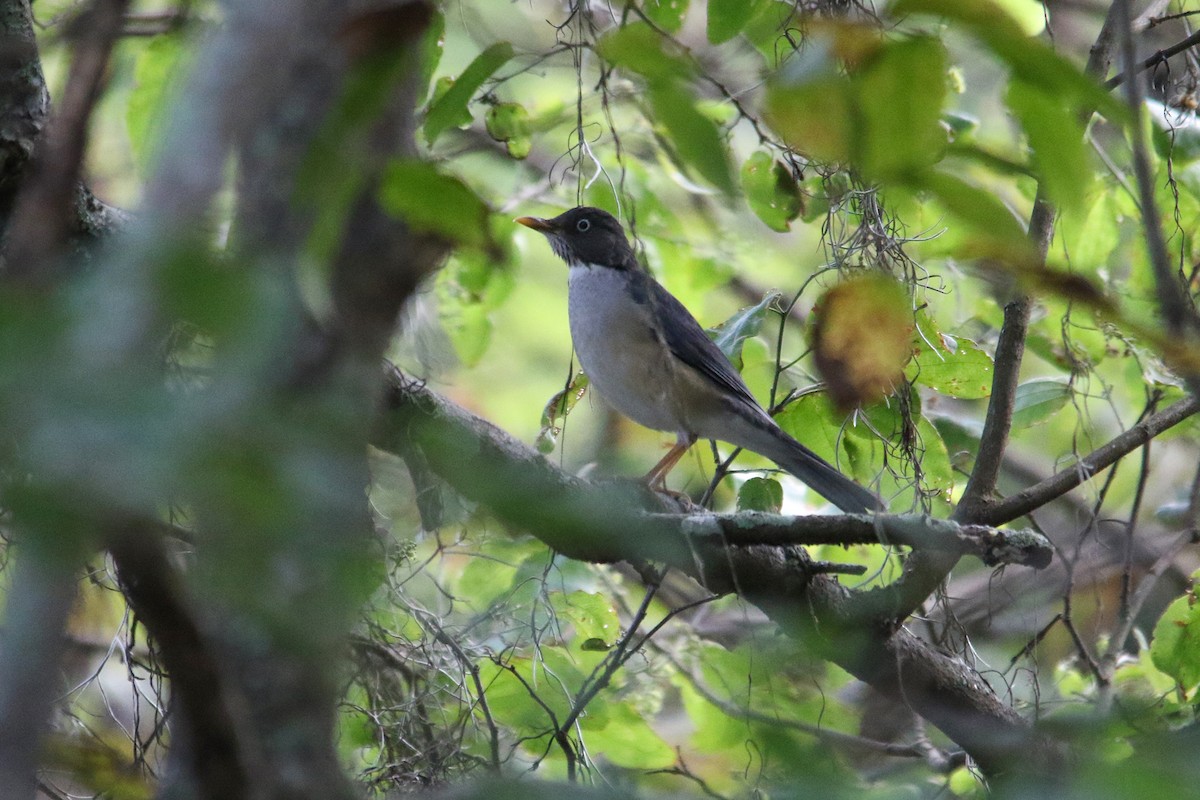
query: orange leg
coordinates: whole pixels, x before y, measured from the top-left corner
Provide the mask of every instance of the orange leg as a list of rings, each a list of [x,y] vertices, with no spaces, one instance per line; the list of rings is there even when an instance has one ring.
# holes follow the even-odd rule
[[[665,489],[665,480],[668,473],[675,467],[695,441],[695,436],[680,434],[677,441],[660,461],[646,474],[645,479],[650,487],[656,490]]]

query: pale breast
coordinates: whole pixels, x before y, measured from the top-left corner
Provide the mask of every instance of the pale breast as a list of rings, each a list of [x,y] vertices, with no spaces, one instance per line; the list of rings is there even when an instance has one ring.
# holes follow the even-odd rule
[[[572,338],[580,364],[598,393],[617,410],[640,424],[653,429],[677,433],[684,427],[673,411],[674,404],[668,394],[672,371],[666,346],[651,328],[651,310],[646,298],[637,301],[629,291],[628,275],[612,268],[580,265],[569,267],[569,315]]]

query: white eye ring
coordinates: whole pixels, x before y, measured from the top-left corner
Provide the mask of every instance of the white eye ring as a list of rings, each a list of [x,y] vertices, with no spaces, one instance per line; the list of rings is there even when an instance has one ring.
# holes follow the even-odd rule
[[[576,226],[577,232],[585,232],[589,230],[591,226],[590,221],[586,218],[582,218],[577,222]]]

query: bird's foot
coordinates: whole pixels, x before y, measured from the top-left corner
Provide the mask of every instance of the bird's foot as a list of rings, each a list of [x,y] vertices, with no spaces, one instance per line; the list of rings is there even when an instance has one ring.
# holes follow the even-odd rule
[[[689,513],[700,508],[691,498],[688,494],[672,490],[667,487],[664,482],[661,481],[656,484],[652,483],[648,484],[648,488],[657,496],[661,499],[668,498],[684,513]]]

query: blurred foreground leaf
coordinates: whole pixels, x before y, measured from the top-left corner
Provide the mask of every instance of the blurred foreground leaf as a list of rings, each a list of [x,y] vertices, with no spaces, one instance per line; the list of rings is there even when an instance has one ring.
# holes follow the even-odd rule
[[[467,106],[483,83],[498,69],[510,60],[514,54],[513,46],[507,42],[498,42],[491,45],[476,57],[446,91],[431,104],[426,114],[424,132],[427,142],[432,145],[445,130],[469,124],[473,120]]]

